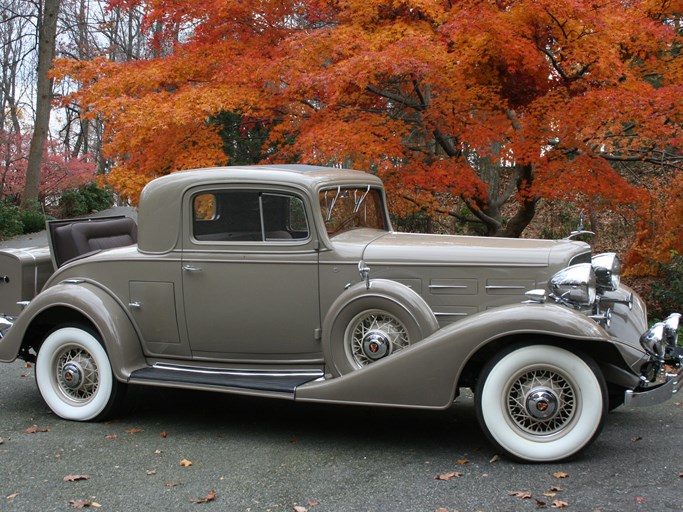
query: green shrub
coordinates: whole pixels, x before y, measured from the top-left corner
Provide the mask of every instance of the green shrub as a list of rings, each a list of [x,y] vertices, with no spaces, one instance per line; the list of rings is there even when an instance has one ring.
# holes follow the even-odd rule
[[[660,318],[663,318],[672,312],[679,312],[683,303],[683,256],[676,251],[672,251],[672,258],[667,264],[660,264],[660,272],[662,279],[662,286],[653,286],[652,291],[652,296],[657,305],[655,315]]]
[[[9,201],[4,200],[0,202],[0,238],[9,238],[20,234],[24,231],[19,208],[16,205]]]
[[[98,187],[94,182],[75,188],[64,191],[60,199],[60,213],[62,217],[72,217],[84,215],[97,211],[111,207],[114,202],[113,194],[110,190]]]
[[[23,233],[26,234],[41,231],[45,228],[46,216],[37,208],[31,208],[33,209],[20,210],[19,214],[23,227]]]

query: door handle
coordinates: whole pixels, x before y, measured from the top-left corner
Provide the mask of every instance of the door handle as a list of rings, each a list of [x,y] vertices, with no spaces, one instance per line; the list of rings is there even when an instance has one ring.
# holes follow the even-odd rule
[[[203,270],[199,267],[197,267],[190,265],[183,265],[181,269],[187,272],[200,272]]]

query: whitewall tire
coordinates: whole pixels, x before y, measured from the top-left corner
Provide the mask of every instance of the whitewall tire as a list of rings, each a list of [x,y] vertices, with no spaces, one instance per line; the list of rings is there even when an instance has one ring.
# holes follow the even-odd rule
[[[53,412],[64,419],[79,421],[100,420],[108,416],[118,404],[122,385],[114,378],[108,356],[103,346],[94,334],[82,327],[70,326],[56,329],[46,337],[38,352],[35,369],[38,388],[44,400]]]
[[[529,345],[510,348],[487,364],[480,376],[475,393],[477,416],[482,427],[491,441],[513,459],[529,462],[548,462],[562,460],[577,454],[591,443],[601,431],[607,411],[608,401],[605,381],[597,365],[589,357],[582,357],[570,351],[552,345]]]

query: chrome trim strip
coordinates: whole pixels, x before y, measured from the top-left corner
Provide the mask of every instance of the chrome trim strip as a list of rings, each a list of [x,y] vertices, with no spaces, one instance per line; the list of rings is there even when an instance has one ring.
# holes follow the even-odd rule
[[[467,313],[457,312],[449,313],[451,312],[434,312],[434,315],[438,317],[443,316],[456,316],[460,317],[469,315]]]
[[[484,287],[487,290],[515,290],[520,289],[524,290],[528,287],[521,285],[488,285]]]
[[[427,287],[430,289],[465,289],[470,288],[466,285],[431,285],[431,284]]]
[[[314,377],[320,377],[324,376],[323,370],[284,370],[277,372],[273,372],[265,370],[234,370],[215,368],[199,368],[166,364],[164,363],[156,363],[152,367],[161,370],[184,372],[211,375],[255,376],[264,377],[287,377],[291,376]]]

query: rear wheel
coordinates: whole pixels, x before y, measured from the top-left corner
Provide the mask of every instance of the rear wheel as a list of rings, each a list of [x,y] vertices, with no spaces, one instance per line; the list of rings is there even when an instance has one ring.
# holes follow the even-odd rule
[[[578,453],[585,448],[595,439],[602,429],[608,406],[607,388],[600,370],[592,360],[556,346],[544,345],[528,345],[509,349],[492,360],[483,370],[477,383],[476,402],[477,415],[483,429],[492,442],[512,458],[528,462],[546,462],[563,460]]]
[[[101,420],[111,416],[123,398],[124,385],[115,380],[107,354],[97,335],[82,327],[76,326],[57,328],[46,337],[38,352],[35,369],[38,388],[44,400],[53,412],[64,419],[80,421]]]

